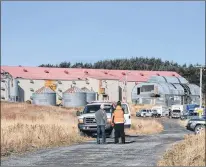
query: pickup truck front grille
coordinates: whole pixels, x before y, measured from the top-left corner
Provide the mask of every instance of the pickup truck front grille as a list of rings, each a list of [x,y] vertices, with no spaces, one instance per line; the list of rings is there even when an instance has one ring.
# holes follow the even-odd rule
[[[96,124],[96,122],[95,118],[85,118],[85,124]]]

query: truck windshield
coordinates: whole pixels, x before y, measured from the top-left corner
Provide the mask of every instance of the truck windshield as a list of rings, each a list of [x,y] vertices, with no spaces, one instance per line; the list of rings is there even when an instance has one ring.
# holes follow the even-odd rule
[[[128,108],[126,104],[122,104],[121,106],[122,106],[124,113],[124,114],[128,114]]]
[[[180,113],[180,110],[173,110],[172,112],[176,113]]]
[[[89,105],[85,107],[83,111],[84,114],[90,113],[94,113],[98,111],[100,109],[100,105]],[[105,109],[106,113],[112,113],[113,109],[114,108],[110,105],[105,105]]]

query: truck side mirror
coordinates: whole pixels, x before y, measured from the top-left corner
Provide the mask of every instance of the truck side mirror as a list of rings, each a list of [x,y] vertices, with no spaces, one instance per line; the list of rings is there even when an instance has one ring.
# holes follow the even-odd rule
[[[76,113],[76,116],[80,116],[81,114],[80,110],[79,112],[78,110]]]

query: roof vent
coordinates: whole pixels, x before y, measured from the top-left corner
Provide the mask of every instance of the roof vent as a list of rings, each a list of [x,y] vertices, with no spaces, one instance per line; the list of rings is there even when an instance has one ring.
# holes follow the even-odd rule
[[[174,74],[172,74],[172,76],[177,76]]]
[[[108,72],[106,71],[104,71],[104,74],[108,74]]]
[[[58,91],[61,92],[62,92],[62,89],[59,88]]]
[[[5,91],[5,88],[1,87],[1,90],[4,91]]]
[[[68,74],[70,73],[66,70],[64,70],[65,75],[66,74]]]
[[[142,76],[144,76],[144,74],[142,73],[139,74]]]
[[[27,69],[23,69],[24,72],[28,72],[28,70]]]
[[[160,74],[158,73],[155,75],[160,76]]]
[[[32,80],[30,80],[30,83],[34,83],[34,81]]]
[[[122,75],[126,75],[126,73],[124,72],[122,72]]]
[[[5,97],[1,97],[1,99],[5,100]]]
[[[32,88],[30,88],[30,91],[34,92],[34,89]]]
[[[84,71],[85,74],[88,74],[88,71]]]
[[[48,70],[44,70],[45,73],[49,73],[49,71]]]
[[[81,78],[78,78],[78,80],[81,80]]]

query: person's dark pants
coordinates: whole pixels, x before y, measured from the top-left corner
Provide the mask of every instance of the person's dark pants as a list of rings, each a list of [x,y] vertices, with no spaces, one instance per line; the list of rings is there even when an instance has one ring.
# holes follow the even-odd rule
[[[115,143],[119,143],[119,137],[121,137],[121,140],[124,145],[125,143],[125,138],[124,127],[124,123],[118,123],[120,124],[116,124],[114,125],[115,133]]]
[[[97,125],[97,143],[100,144],[100,138],[102,135],[102,143],[106,143],[106,139],[105,130],[105,125]]]

